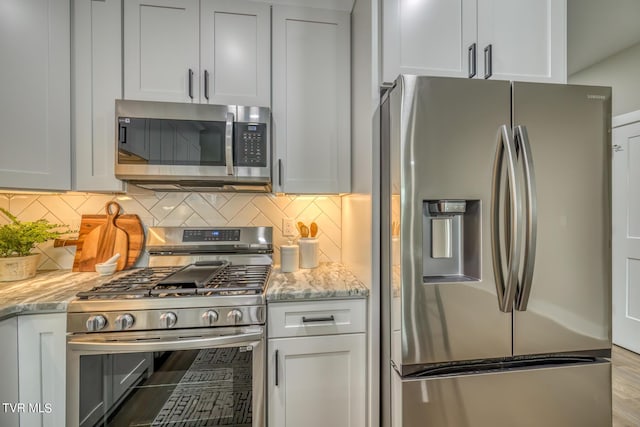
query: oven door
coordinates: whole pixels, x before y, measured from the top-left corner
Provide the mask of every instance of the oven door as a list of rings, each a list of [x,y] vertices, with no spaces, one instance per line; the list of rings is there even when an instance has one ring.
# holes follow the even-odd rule
[[[264,330],[261,326],[160,331],[104,333],[69,336],[67,342],[67,426],[210,426],[265,427],[264,359],[265,355]]]

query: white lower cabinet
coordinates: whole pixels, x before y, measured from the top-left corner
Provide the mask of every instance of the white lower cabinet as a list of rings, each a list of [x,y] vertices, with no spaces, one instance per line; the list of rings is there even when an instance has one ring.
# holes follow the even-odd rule
[[[269,305],[269,324],[268,335],[273,329],[275,337],[269,335],[267,364],[268,376],[268,426],[273,427],[292,427],[296,426],[315,427],[364,427],[366,422],[365,404],[366,386],[366,342],[365,325],[366,299],[346,301],[325,301],[301,303],[274,303]],[[354,330],[356,333],[336,333],[337,330]],[[297,334],[293,337],[281,337],[289,335],[293,330]],[[274,322],[282,322],[280,326],[274,326]],[[300,323],[299,327],[295,326],[296,321]]]
[[[0,396],[3,406],[0,410],[0,426],[5,427],[57,427],[65,425],[66,332],[66,313],[17,316],[0,322],[0,341],[3,347],[0,353],[0,369],[2,373],[2,380],[0,384]]]
[[[20,427],[40,426],[45,427],[57,427],[65,425],[66,367],[66,313],[18,316],[18,352],[19,402],[26,404],[26,410],[20,413]]]
[[[0,381],[0,401],[3,406],[0,410],[0,426],[13,427],[19,425],[19,416],[17,411],[12,411],[9,404],[16,404],[19,402],[18,391],[18,358],[17,317],[13,317],[0,322],[0,342],[2,346],[0,353],[0,371],[2,374],[2,381]]]

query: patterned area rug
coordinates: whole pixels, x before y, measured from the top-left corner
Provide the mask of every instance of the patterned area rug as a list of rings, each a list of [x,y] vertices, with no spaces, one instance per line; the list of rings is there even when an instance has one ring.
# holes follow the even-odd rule
[[[178,426],[185,427],[218,426],[252,427],[252,404],[251,395],[252,377],[251,373],[252,359],[252,352],[242,352],[237,348],[218,348],[201,350],[153,421],[152,426]]]

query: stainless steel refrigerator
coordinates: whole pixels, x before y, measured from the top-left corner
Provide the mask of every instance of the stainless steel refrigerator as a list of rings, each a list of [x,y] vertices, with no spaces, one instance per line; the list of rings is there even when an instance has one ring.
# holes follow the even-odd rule
[[[382,420],[384,426],[423,427],[611,427],[611,279],[610,162],[611,88],[402,75],[381,101],[382,340]]]

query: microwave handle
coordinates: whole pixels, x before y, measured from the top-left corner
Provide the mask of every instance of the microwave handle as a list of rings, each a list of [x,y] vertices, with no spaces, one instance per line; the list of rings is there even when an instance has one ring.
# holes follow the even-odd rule
[[[127,140],[127,128],[126,126],[121,124],[120,126],[119,124],[119,141],[117,141],[121,144],[126,144]]]
[[[233,125],[234,117],[233,113],[228,112],[226,118],[225,146],[225,157],[226,171],[227,175],[231,176],[234,174],[233,163]]]

